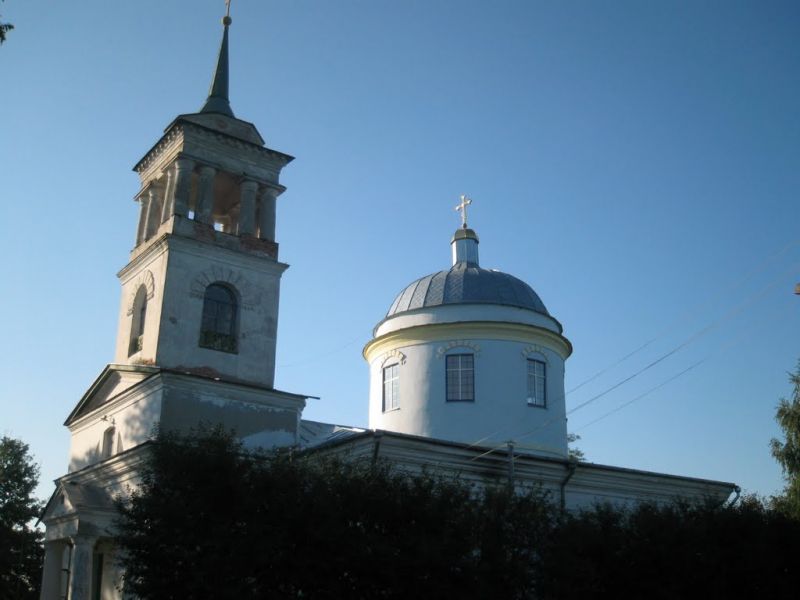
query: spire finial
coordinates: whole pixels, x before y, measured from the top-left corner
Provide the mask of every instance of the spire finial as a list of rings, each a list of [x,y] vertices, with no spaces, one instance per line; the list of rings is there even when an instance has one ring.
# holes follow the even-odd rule
[[[473,230],[468,228],[467,221],[467,206],[472,205],[472,200],[465,195],[460,195],[460,204],[456,206],[455,210],[460,212],[462,223],[461,228],[457,229],[451,241],[452,255],[452,262],[454,267],[459,264],[477,267],[479,263],[478,260],[478,236]]]
[[[467,206],[471,204],[472,200],[465,195],[462,194],[460,197],[460,204],[455,207],[455,210],[461,212],[462,224],[462,229],[467,229]]]
[[[199,112],[203,113],[216,113],[234,117],[230,104],[228,96],[228,83],[229,79],[228,58],[228,29],[232,21],[230,14],[230,0],[226,0],[226,15],[222,18],[222,23],[224,27],[222,40],[218,57],[216,70],[210,88],[208,97],[204,105]]]

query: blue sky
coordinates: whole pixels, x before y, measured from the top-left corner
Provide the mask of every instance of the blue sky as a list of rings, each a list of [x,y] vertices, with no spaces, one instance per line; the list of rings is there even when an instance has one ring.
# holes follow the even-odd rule
[[[459,222],[453,208],[462,192],[474,198],[469,221],[481,236],[481,265],[509,272],[533,285],[576,349],[567,363],[567,391],[597,376],[566,396],[570,413],[569,429],[583,436],[579,445],[594,462],[733,481],[749,491],[770,494],[782,487],[780,470],[768,453],[777,399],[792,392],[786,378],[800,357],[800,298],[791,292],[800,278],[800,118],[800,7],[794,2],[676,2],[274,1],[234,0],[231,36],[231,101],[236,115],[256,124],[270,147],[297,156],[281,179],[289,189],[279,200],[277,233],[282,259],[292,265],[283,277],[279,333],[277,387],[311,395],[306,418],[366,426],[368,373],[360,351],[396,294],[415,278],[449,266],[449,238]],[[7,0],[0,11],[16,27],[0,50],[2,140],[0,166],[5,227],[0,243],[6,343],[0,347],[0,432],[25,439],[42,465],[43,497],[67,465],[68,433],[60,424],[113,354],[120,294],[115,274],[127,261],[136,228],[138,179],[131,169],[176,114],[197,111],[205,99],[221,32],[222,1],[140,2]],[[667,354],[665,358],[618,387],[613,387]]]

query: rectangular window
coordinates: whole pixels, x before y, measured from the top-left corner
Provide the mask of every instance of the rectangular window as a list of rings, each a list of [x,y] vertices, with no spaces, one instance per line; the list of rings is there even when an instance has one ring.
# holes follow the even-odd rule
[[[446,356],[446,401],[474,401],[474,356],[471,354],[459,354]]]
[[[399,401],[399,364],[394,364],[383,369],[383,410],[384,412],[400,408]]]
[[[529,359],[527,362],[527,403],[529,406],[546,407],[546,364],[540,360]]]

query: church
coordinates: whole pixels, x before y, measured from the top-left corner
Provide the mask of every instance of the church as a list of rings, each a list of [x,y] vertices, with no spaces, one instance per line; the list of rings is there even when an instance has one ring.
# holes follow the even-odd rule
[[[476,482],[502,481],[514,486],[541,485],[563,509],[570,510],[597,503],[668,502],[675,499],[725,501],[738,489],[734,484],[575,461],[568,454],[564,384],[565,363],[573,349],[560,323],[530,286],[513,275],[480,267],[478,233],[468,223],[469,198],[460,197],[461,223],[450,237],[451,267],[411,281],[395,298],[363,349],[370,376],[368,429],[303,420],[306,396],[274,388],[281,275],[289,266],[280,259],[276,233],[276,202],[285,190],[279,175],[294,157],[267,147],[254,124],[234,116],[228,93],[228,38],[231,19],[225,16],[218,59],[207,101],[198,112],[178,115],[134,167],[142,185],[135,199],[141,210],[129,262],[120,272],[121,297],[114,362],[105,367],[64,421],[71,435],[68,473],[59,479],[42,517],[46,529],[42,600],[121,599],[121,577],[115,562],[113,498],[133,485],[155,426],[185,431],[201,423],[217,423],[235,431],[248,447],[293,447],[305,451],[339,454],[354,460],[386,460],[409,472],[432,469]]]

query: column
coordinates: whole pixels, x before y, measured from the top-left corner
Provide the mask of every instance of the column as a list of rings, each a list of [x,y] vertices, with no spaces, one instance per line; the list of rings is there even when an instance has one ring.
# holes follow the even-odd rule
[[[73,552],[71,568],[69,591],[69,600],[91,600],[93,555],[96,538],[85,536],[76,536],[73,540]]]
[[[140,209],[140,214],[136,237],[136,244],[137,246],[144,241],[145,238],[146,224],[149,206],[148,203],[149,198],[147,194],[142,194],[139,199]]]
[[[169,219],[173,213],[175,188],[174,184],[176,179],[173,175],[173,167],[170,167],[165,173],[166,180],[164,190],[164,196],[162,202],[161,222],[163,223]]]
[[[223,231],[234,235],[238,233],[239,222],[240,214],[240,206],[234,206],[229,209],[228,214],[228,220],[226,225]]]
[[[214,185],[216,170],[212,167],[205,165],[200,168],[199,175],[200,175],[197,200],[195,215],[195,220],[208,224],[213,224]]]
[[[265,188],[260,197],[259,216],[259,237],[266,240],[275,241],[276,202],[276,192],[269,188]]]
[[[63,552],[66,544],[60,540],[55,542],[48,542],[44,544],[45,552],[40,596],[40,600],[60,600],[61,596],[61,583]]]
[[[143,241],[151,238],[161,223],[160,218],[161,208],[159,198],[159,191],[155,185],[153,183],[148,190],[148,207],[144,230]]]
[[[194,161],[186,158],[178,158],[175,162],[175,173],[174,196],[172,213],[177,215],[184,216],[188,215],[189,200],[191,177],[194,167]]]
[[[239,224],[238,231],[239,235],[254,235],[256,230],[256,194],[258,186],[257,182],[250,180],[245,180],[240,185],[240,201]]]

